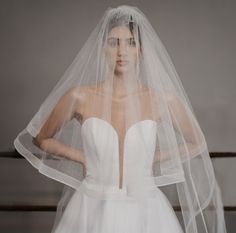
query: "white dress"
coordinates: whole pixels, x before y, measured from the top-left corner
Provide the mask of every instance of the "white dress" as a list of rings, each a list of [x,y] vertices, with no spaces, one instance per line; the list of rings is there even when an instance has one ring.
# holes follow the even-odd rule
[[[112,125],[104,120],[96,117],[90,117],[84,121],[81,127],[81,132],[83,139],[84,154],[86,159],[87,169],[87,174],[80,187],[76,190],[68,203],[60,221],[53,231],[56,233],[184,233],[173,209],[167,198],[164,194],[158,187],[153,191],[147,191],[147,196],[140,199],[128,195],[126,184],[132,179],[134,173],[135,177],[150,174],[151,170],[151,163],[156,140],[155,139],[156,127],[154,127],[157,122],[150,120],[142,120],[132,125],[127,131],[124,140],[123,182],[122,188],[119,190],[119,167],[118,144],[118,134]],[[150,156],[140,157],[143,153]],[[141,153],[149,148],[149,152]],[[137,161],[137,152],[139,156]]]

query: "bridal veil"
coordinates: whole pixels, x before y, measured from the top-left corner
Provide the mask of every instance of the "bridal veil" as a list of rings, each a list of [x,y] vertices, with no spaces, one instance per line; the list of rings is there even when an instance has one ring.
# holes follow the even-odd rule
[[[205,139],[179,77],[164,46],[146,17],[138,8],[129,6],[120,6],[116,8],[108,8],[82,48],[66,71],[44,101],[25,129],[19,133],[14,142],[16,149],[36,168],[43,174],[64,184],[71,190],[78,189],[86,176],[85,166],[76,159],[76,154],[82,158],[84,146],[83,141],[83,127],[87,120],[93,118],[99,119],[113,128],[113,133],[103,142],[104,148],[109,147],[109,142],[120,138],[119,143],[120,168],[116,186],[122,186],[122,162],[129,153],[124,153],[126,136],[138,122],[151,121],[156,123],[155,135],[149,135],[151,141],[154,146],[152,148],[146,147],[144,151],[136,151],[136,157],[129,166],[135,168],[150,167],[150,173],[144,174],[137,169],[133,169],[133,173],[126,184],[127,195],[136,198],[145,198],[147,190],[169,185],[175,185],[183,219],[185,233],[200,233],[199,229],[202,229],[201,233],[221,233],[225,232],[224,214],[220,190],[217,182]],[[74,148],[69,157],[63,156],[55,151],[51,152],[49,148],[40,148],[35,142],[37,135],[50,127],[54,134],[48,136],[69,148]],[[108,168],[106,176],[96,177],[96,182],[102,185],[98,198],[106,199],[106,195],[102,193],[110,184],[111,179]],[[61,212],[66,204],[65,198],[70,193],[66,191],[59,204]],[[141,154],[152,158],[151,163],[146,163]],[[49,121],[49,115],[53,119],[60,119],[60,122]],[[113,170],[112,162],[106,166]],[[64,101],[64,109],[59,108]],[[142,127],[136,127],[141,133]],[[97,168],[102,174],[102,167]],[[87,103],[80,106],[80,102]],[[57,122],[62,127],[57,127]]]

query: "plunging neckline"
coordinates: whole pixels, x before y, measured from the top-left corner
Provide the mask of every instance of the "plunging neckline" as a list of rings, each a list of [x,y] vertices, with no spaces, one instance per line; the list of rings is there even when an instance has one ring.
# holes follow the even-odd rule
[[[129,126],[124,135],[123,143],[122,160],[122,175],[121,180],[119,175],[119,189],[122,189],[123,187],[123,167],[125,159],[125,151],[126,147],[125,145],[127,137],[127,136],[131,130],[135,128],[137,125],[142,124],[146,122],[150,122],[155,123],[156,126],[158,122],[154,120],[150,119],[143,119],[145,120],[141,120],[134,123]],[[81,131],[82,131],[86,124],[91,120],[97,120],[104,123],[110,127],[116,136],[118,144],[118,158],[120,161],[121,154],[120,156],[119,144],[121,140],[120,141],[118,133],[117,131],[113,125],[107,121],[101,118],[96,117],[92,116],[93,117],[88,117],[88,118],[84,120],[82,124],[80,124],[81,126]],[[122,184],[120,188],[120,183]],[[120,172],[119,173],[121,176]]]

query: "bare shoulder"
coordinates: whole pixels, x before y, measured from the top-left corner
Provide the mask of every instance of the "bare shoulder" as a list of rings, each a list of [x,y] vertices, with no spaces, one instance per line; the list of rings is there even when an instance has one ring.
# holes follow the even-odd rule
[[[163,93],[163,92],[160,93],[159,91],[154,89],[154,88],[147,87],[148,92],[151,96],[159,98],[161,97],[161,95],[169,102],[174,102],[178,101],[179,97],[179,95],[174,91],[167,91]]]
[[[152,97],[152,101],[154,101],[154,105],[155,103],[158,107],[162,101],[165,100],[168,105],[171,109],[174,108],[180,108],[180,107],[183,103],[179,95],[176,91],[169,91],[161,92],[152,88],[148,88],[148,95]]]
[[[76,100],[81,101],[85,100],[86,96],[88,95],[92,88],[92,86],[90,85],[77,85],[79,86],[74,86],[69,89],[66,94],[68,95],[72,98]]]
[[[165,96],[167,101],[169,105],[174,107],[178,107],[183,103],[181,99],[181,98],[177,92],[173,91],[170,91],[166,92]]]
[[[160,95],[160,93],[156,90],[153,88],[146,85],[142,87],[142,92],[147,94],[148,96],[155,97],[155,99],[159,97]]]

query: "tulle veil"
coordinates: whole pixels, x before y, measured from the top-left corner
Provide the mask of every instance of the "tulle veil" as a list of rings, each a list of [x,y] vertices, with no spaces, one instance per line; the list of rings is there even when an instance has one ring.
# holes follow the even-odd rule
[[[83,139],[83,127],[92,119],[96,122],[103,121],[104,124],[109,124],[112,130],[104,142],[104,148],[108,148],[110,140],[117,140],[121,145],[119,149],[121,158],[126,158],[132,171],[125,184],[121,182],[126,176],[110,177],[111,171],[114,167],[111,160],[106,166],[99,168],[94,182],[102,187],[100,193],[96,194],[96,198],[106,199],[106,187],[116,182],[117,187],[124,185],[127,189],[127,195],[139,198],[145,198],[148,190],[169,185],[174,185],[176,189],[183,219],[185,233],[226,233],[225,227],[223,207],[220,189],[216,180],[205,138],[199,125],[192,107],[173,64],[163,44],[144,14],[136,7],[123,5],[115,8],[108,8],[84,45],[58,82],[41,105],[25,129],[18,134],[14,142],[15,148],[36,168],[43,174],[66,185],[57,208],[57,214],[54,226],[59,222],[68,201],[75,191],[80,188],[85,178],[90,176],[87,172],[83,163],[86,159],[85,145]],[[134,130],[142,132],[142,122],[149,122],[155,133],[149,136],[151,147],[147,147],[142,151],[137,151],[135,159],[128,160],[129,153],[124,151],[127,134]],[[65,154],[51,149],[49,140],[44,146],[37,144],[43,136],[56,140],[66,150]],[[144,175],[139,167],[150,167],[150,173]],[[147,156],[152,158],[148,164],[144,160]],[[117,57],[117,51],[122,48],[121,54]],[[126,39],[124,32],[131,35]],[[117,174],[122,175],[122,169]],[[118,85],[121,89],[115,89]],[[140,143],[147,139],[143,138]],[[122,78],[118,75],[122,73]]]

